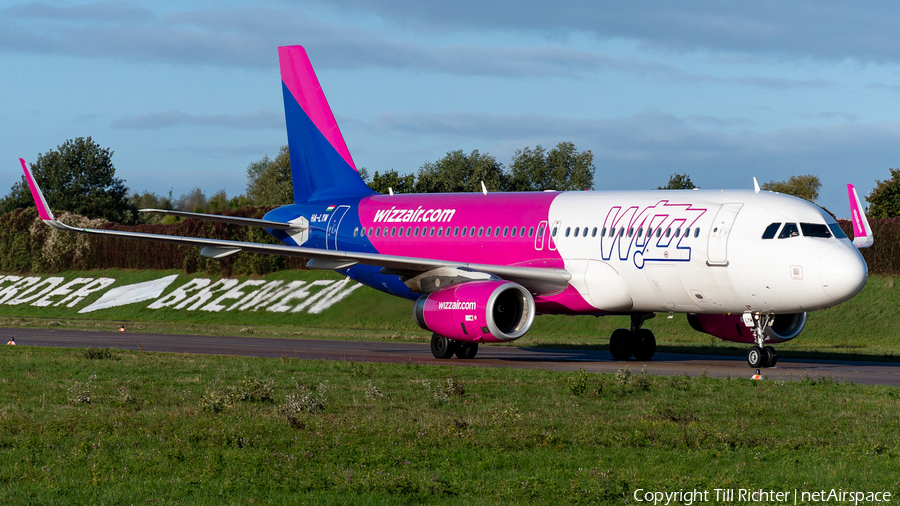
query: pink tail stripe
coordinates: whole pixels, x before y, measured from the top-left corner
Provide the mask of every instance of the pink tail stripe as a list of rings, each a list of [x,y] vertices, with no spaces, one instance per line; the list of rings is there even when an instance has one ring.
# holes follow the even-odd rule
[[[27,182],[39,214],[41,219],[47,221],[51,221],[55,219],[46,202],[42,193],[34,180],[31,170],[28,168],[24,159],[20,158],[20,162],[22,166]]]
[[[341,133],[304,48],[300,46],[286,46],[278,48],[281,65],[281,72],[282,80],[295,99],[313,123],[348,164],[356,170],[356,167]]]

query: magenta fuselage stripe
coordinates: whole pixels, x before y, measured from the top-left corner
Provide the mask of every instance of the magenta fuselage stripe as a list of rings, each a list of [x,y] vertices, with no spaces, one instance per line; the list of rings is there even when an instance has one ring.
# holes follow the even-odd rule
[[[300,46],[278,47],[282,80],[297,102],[317,128],[347,163],[356,170],[354,163],[321,87],[304,48]]]
[[[414,256],[460,262],[503,265],[563,268],[564,262],[559,252],[549,249],[549,240],[542,241],[541,248],[536,248],[536,238],[541,222],[547,222],[551,203],[559,192],[545,193],[459,194],[401,195],[388,196],[380,195],[363,198],[359,205],[360,223],[366,228],[367,238],[380,254]],[[416,241],[423,233],[427,234],[429,241]],[[544,235],[549,237],[550,229],[545,224]],[[489,237],[485,231],[488,227],[492,229]],[[512,226],[516,228],[515,237],[511,233]],[[462,235],[462,227],[466,227],[466,236]],[[472,238],[471,232],[474,227],[476,236]],[[495,234],[500,228],[500,238]]]
[[[43,198],[34,181],[31,173],[28,169],[24,160],[20,158],[20,162],[22,166],[30,191],[38,209],[39,217],[43,220],[49,220],[53,219],[48,210],[47,205]]]

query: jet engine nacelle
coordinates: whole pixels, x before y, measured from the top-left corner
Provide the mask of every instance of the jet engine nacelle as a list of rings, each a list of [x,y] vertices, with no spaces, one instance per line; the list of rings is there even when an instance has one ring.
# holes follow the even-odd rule
[[[501,280],[486,280],[465,282],[442,288],[418,299],[414,307],[414,316],[418,326],[453,340],[472,342],[502,342],[514,340],[524,335],[531,327],[535,313],[535,305],[531,293],[519,284]]]
[[[724,315],[688,314],[688,321],[695,330],[709,334],[724,340],[742,343],[754,343],[752,329],[745,326],[741,315]],[[787,341],[797,336],[805,326],[807,318],[807,312],[784,314],[774,315],[771,324],[766,330],[766,343],[778,343]]]

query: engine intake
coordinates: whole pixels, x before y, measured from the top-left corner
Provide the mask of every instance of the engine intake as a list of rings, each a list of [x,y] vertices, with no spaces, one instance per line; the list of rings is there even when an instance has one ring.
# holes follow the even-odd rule
[[[693,329],[702,332],[709,334],[724,340],[742,343],[754,343],[752,330],[744,325],[741,315],[724,315],[688,314],[688,321]],[[766,330],[766,343],[778,343],[790,340],[797,336],[805,326],[807,318],[807,312],[784,314],[775,315],[770,325]]]
[[[520,285],[512,282],[499,280],[471,281],[445,287],[420,298],[416,302],[414,308],[414,317],[418,325],[425,329],[454,340],[473,342],[502,342],[515,340],[524,335],[531,327],[535,313],[535,305],[531,293]]]

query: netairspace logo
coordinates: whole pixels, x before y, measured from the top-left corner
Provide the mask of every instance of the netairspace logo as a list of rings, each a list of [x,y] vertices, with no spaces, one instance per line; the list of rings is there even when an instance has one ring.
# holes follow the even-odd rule
[[[169,308],[179,310],[220,312],[225,311],[259,311],[319,314],[346,297],[363,285],[345,280],[283,281],[220,279],[214,282],[207,278],[193,278],[162,297],[164,292],[179,276],[171,275],[158,279],[114,288],[105,292],[93,303],[81,309],[77,313],[86,313],[109,308],[149,301],[148,309]],[[0,305],[28,305],[38,307],[55,307],[62,306],[73,308],[81,303],[89,296],[107,289],[116,282],[114,278],[101,277],[97,278],[79,277],[66,282],[63,277],[26,277],[11,275],[0,277]]]

